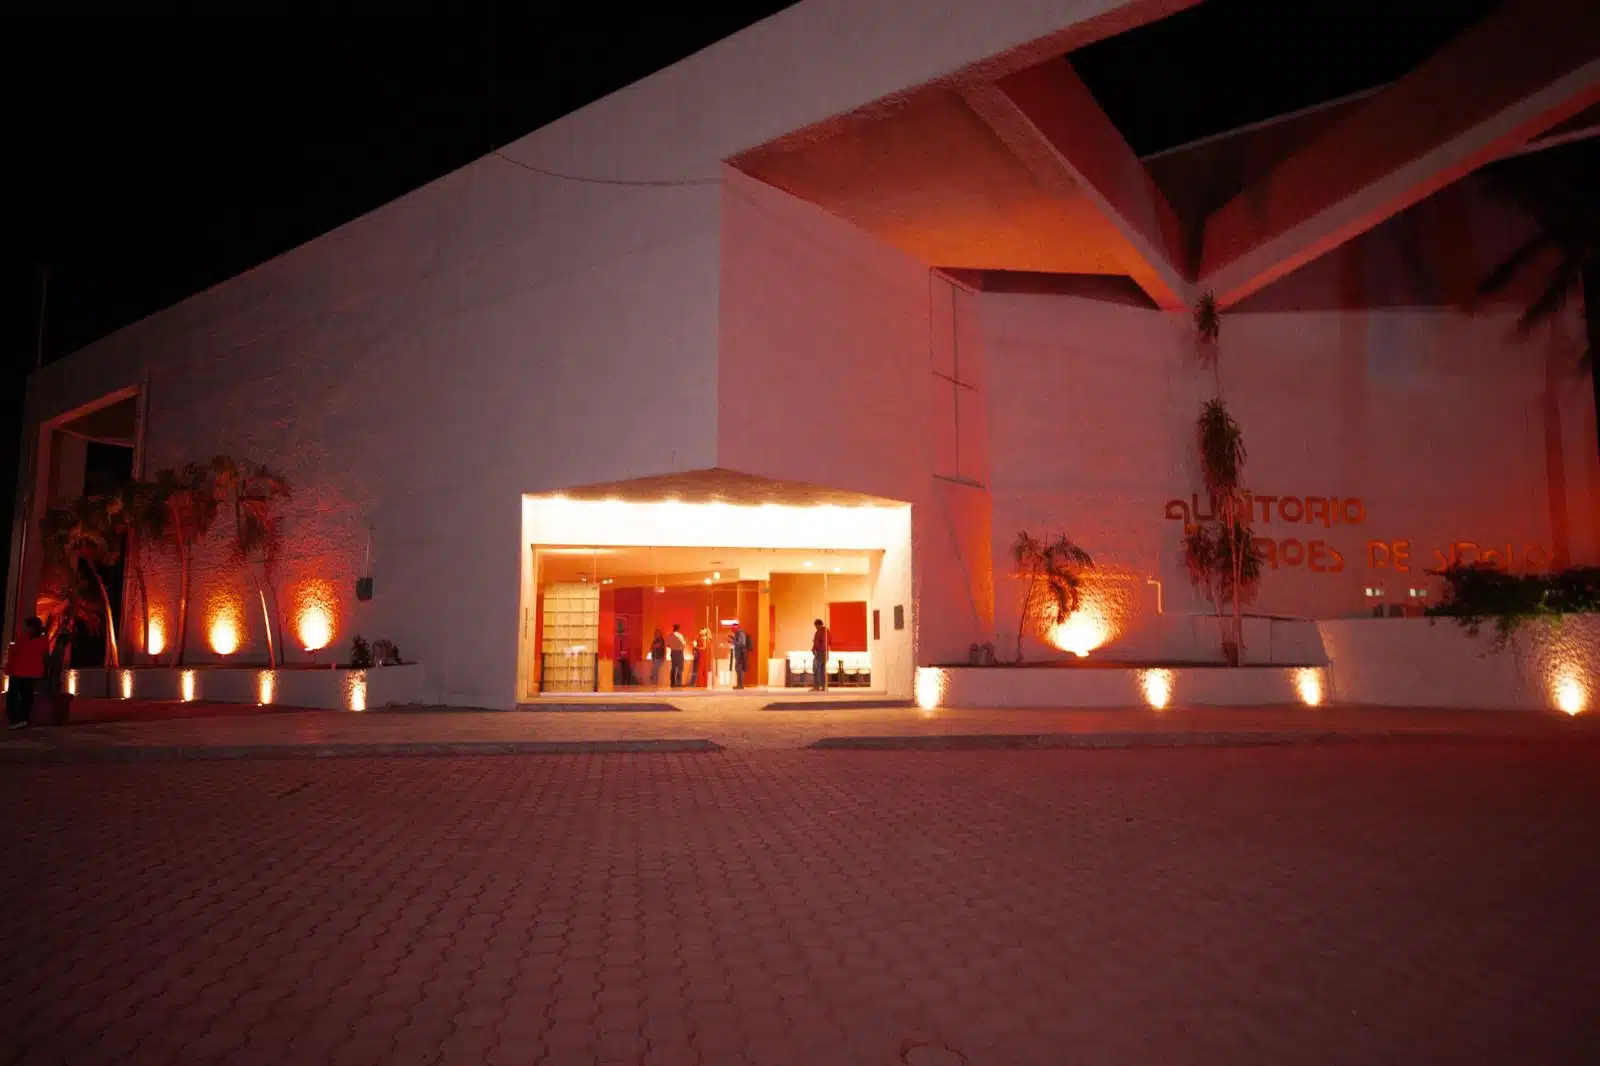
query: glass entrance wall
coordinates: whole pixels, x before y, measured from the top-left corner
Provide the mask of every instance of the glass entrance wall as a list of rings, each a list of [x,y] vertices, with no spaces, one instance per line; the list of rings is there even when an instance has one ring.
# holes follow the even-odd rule
[[[829,633],[828,685],[873,688],[869,628],[872,577],[881,551],[790,550],[726,547],[712,548],[531,545],[534,577],[533,646],[536,650],[527,694],[729,690],[741,687],[808,687],[816,684],[812,654],[815,621],[822,620]],[[740,663],[734,656],[736,640],[748,648]]]
[[[673,624],[685,647],[679,687],[718,691],[739,683],[732,659],[734,622],[749,641],[744,680],[747,685],[808,685],[813,621],[821,617],[834,633],[833,652],[825,667],[831,681],[909,697],[915,665],[910,505],[893,501],[821,502],[814,489],[708,473],[673,480],[670,485],[627,483],[607,488],[605,497],[523,496],[523,543],[516,685],[519,700],[528,701],[571,687],[577,696],[592,692],[653,691],[652,671],[663,694],[672,688]],[[546,676],[546,597],[555,586],[593,589],[592,627],[580,633],[552,633],[547,651],[563,658],[564,677]],[[762,503],[659,497],[669,490],[694,495],[714,491],[765,497]],[[592,679],[583,688],[584,655],[593,654]],[[699,670],[694,667],[695,641],[702,643]],[[664,646],[651,658],[657,628]]]

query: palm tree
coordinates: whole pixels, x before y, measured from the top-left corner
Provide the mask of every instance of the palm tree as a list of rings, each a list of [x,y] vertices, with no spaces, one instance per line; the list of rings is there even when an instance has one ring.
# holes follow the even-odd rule
[[[1241,479],[1246,455],[1241,428],[1228,410],[1223,400],[1219,397],[1204,403],[1196,425],[1197,441],[1205,487],[1216,507],[1221,525],[1217,544],[1222,554],[1212,561],[1228,566],[1227,584],[1232,602],[1233,624],[1233,645],[1242,647],[1242,584],[1250,532],[1244,516],[1239,515]],[[1237,656],[1230,652],[1230,663]]]
[[[109,593],[100,570],[103,566],[114,565],[119,554],[109,530],[106,505],[102,499],[85,497],[48,510],[41,521],[41,540],[47,557],[74,574],[85,568],[96,585],[104,612],[107,638],[104,665],[112,669],[120,665],[113,614]]]
[[[1223,632],[1223,652],[1230,667],[1239,665],[1242,642],[1242,606],[1253,600],[1262,573],[1262,559],[1251,543],[1251,531],[1243,523],[1235,522],[1230,526],[1225,524],[1195,523],[1186,528],[1182,545],[1183,556],[1189,579],[1194,588],[1211,602]],[[1230,602],[1233,614],[1230,634],[1227,606]]]
[[[144,565],[145,545],[162,543],[166,536],[167,511],[154,484],[136,479],[123,483],[106,501],[107,518],[111,533],[122,540],[124,557],[129,565],[140,603],[142,630],[141,647],[148,649],[150,645],[151,614]]]
[[[156,498],[164,512],[164,546],[176,554],[180,567],[180,589],[176,638],[174,642],[173,665],[183,665],[186,650],[188,609],[194,551],[215,522],[219,504],[210,467],[189,464],[177,470],[167,469],[157,473],[154,484]]]
[[[72,645],[78,632],[95,633],[101,623],[100,606],[81,571],[58,558],[47,558],[42,571],[35,612],[44,624],[49,651],[51,676],[56,676],[60,670],[70,667]]]
[[[1600,183],[1600,142],[1588,141],[1566,148],[1513,158],[1483,171],[1484,182],[1492,195],[1516,207],[1536,223],[1536,232],[1499,262],[1478,284],[1473,303],[1480,304],[1486,297],[1500,295],[1518,280],[1532,280],[1537,291],[1519,316],[1517,331],[1523,336],[1562,313],[1574,295],[1582,294],[1585,303],[1587,336],[1580,363],[1595,372],[1600,387],[1600,370],[1594,358],[1596,333],[1600,326],[1600,206],[1592,192]]]
[[[1016,662],[1023,662],[1023,639],[1030,625],[1037,629],[1063,621],[1079,608],[1083,573],[1095,567],[1088,552],[1077,545],[1064,534],[1053,540],[1035,537],[1024,531],[1018,533],[1011,549],[1017,575],[1024,579],[1016,647]]]
[[[227,456],[216,456],[212,462],[211,471],[218,504],[231,510],[234,530],[233,553],[235,560],[244,565],[255,583],[263,615],[270,667],[277,667],[272,611],[268,591],[272,586],[272,576],[283,543],[279,507],[293,496],[288,479],[265,466],[239,462]],[[258,577],[253,565],[259,561],[262,574]]]

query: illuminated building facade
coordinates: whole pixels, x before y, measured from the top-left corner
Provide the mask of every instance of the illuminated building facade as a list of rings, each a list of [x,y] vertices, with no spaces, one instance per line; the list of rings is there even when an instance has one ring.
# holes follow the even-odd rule
[[[1478,279],[1529,234],[1531,222],[1485,195],[1474,169],[1579,134],[1599,94],[1594,5],[1544,0],[1510,6],[1387,88],[1140,159],[1072,67],[1073,52],[1189,6],[1181,0],[882,2],[808,0],[283,256],[94,344],[34,376],[27,400],[31,516],[74,488],[86,440],[131,446],[142,473],[223,453],[272,463],[298,487],[274,591],[288,665],[343,657],[353,636],[389,640],[425,667],[430,701],[484,707],[649,683],[654,632],[684,634],[686,675],[702,629],[711,635],[695,685],[727,686],[733,621],[751,637],[748,684],[806,685],[812,617],[832,623],[831,682],[910,696],[916,665],[966,661],[973,645],[1014,643],[1018,607],[1008,548],[1017,531],[1067,532],[1100,563],[1081,614],[1045,636],[1065,652],[1148,663],[1213,655],[1177,549],[1184,523],[1208,513],[1194,453],[1194,416],[1219,388],[1245,430],[1251,515],[1268,565],[1254,611],[1310,619],[1412,611],[1439,593],[1429,570],[1458,557],[1532,568],[1600,559],[1600,484],[1593,390],[1569,371],[1584,340],[1579,307],[1525,339],[1512,336],[1516,303],[1459,311]],[[265,659],[258,591],[218,540],[197,567],[188,625],[192,661]],[[137,654],[175,639],[177,579],[170,562],[150,560],[151,634],[124,618],[124,643]],[[1211,292],[1223,314],[1214,367],[1197,358],[1190,308]],[[1540,48],[1496,49],[1508,18]],[[16,602],[31,603],[37,570],[24,565]]]

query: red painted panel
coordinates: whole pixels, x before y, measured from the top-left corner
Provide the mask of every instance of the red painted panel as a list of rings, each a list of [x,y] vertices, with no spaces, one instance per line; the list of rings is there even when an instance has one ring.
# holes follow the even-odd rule
[[[831,647],[832,651],[867,651],[867,605],[865,601],[829,603],[829,609]]]

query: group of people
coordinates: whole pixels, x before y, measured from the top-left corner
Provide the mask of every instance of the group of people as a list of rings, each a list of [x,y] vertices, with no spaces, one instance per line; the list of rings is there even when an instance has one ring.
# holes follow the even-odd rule
[[[660,629],[655,630],[648,653],[651,664],[650,683],[652,687],[659,687],[663,663],[669,664],[669,685],[673,688],[702,686],[705,682],[701,664],[710,659],[714,644],[712,632],[707,628],[701,628],[692,643],[686,638],[679,624],[673,623],[670,634],[664,635]],[[729,668],[734,676],[734,688],[745,688],[745,677],[748,671],[752,646],[750,635],[737,622],[732,625],[729,637]]]
[[[714,645],[710,629],[702,628],[691,644],[684,635],[679,624],[673,623],[670,634],[664,635],[660,629],[655,630],[648,654],[651,664],[650,685],[658,688],[663,663],[670,664],[669,683],[672,688],[685,687],[685,668],[688,654],[692,651],[692,663],[687,682],[689,688],[703,685],[702,663]],[[750,663],[752,644],[749,633],[736,622],[732,625],[729,640],[729,667],[734,676],[734,688],[743,690]],[[826,692],[830,637],[827,627],[821,619],[815,619],[812,645],[813,665],[811,689]]]

